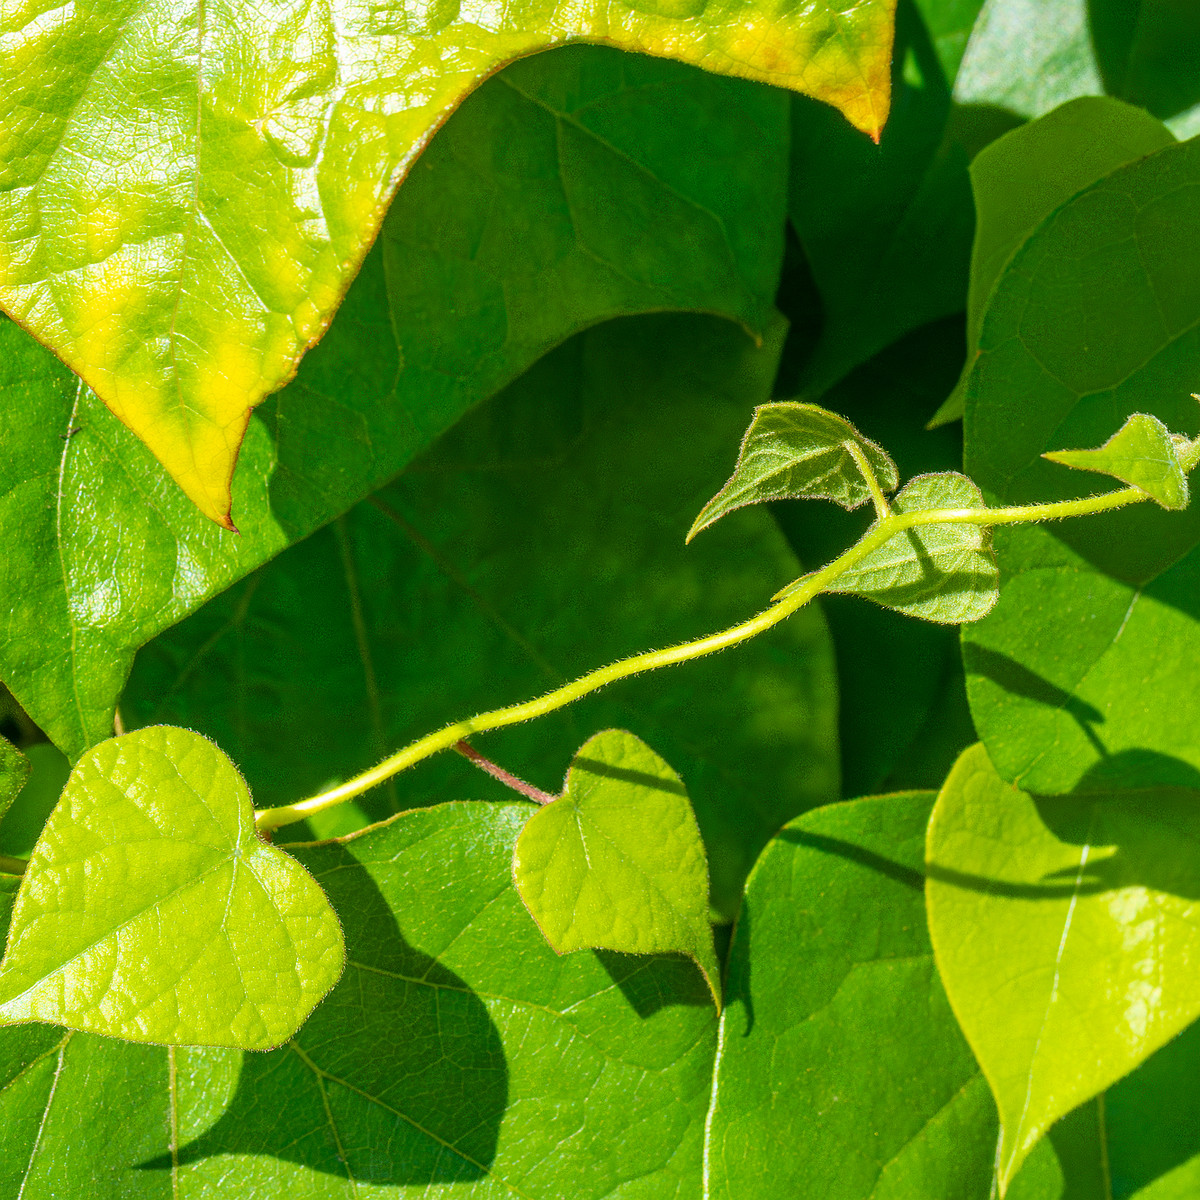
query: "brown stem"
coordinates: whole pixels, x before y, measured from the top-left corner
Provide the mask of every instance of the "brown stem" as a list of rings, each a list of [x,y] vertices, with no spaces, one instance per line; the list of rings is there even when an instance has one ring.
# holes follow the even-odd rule
[[[558,798],[518,778],[489,760],[478,752],[463,738],[455,743],[454,749],[474,764],[513,790],[543,805],[550,803]]]

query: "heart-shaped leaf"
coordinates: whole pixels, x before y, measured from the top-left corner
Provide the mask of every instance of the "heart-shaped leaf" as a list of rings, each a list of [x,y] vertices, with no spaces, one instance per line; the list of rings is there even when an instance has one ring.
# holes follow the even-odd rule
[[[794,402],[772,402],[758,407],[743,440],[734,473],[722,489],[702,508],[686,538],[688,542],[704,529],[738,507],[786,498],[828,499],[851,511],[871,498],[871,491],[854,454],[862,454],[885,492],[898,486],[898,470],[886,451],[860,434],[845,418],[813,404]]]
[[[802,90],[839,106],[856,125],[877,136],[887,113],[893,0],[869,0],[851,5],[825,0],[794,7],[648,0],[598,8],[518,2],[493,11],[435,4],[334,0],[325,4],[189,6],[184,12],[159,0],[112,0],[101,5],[68,8],[51,21],[17,10],[5,19],[0,88],[0,304],[53,348],[148,445],[205,514],[230,527],[230,478],[252,407],[290,378],[302,353],[319,338],[374,238],[390,196],[430,137],[467,92],[506,62],[568,41],[593,39]]]
[[[344,956],[340,924],[320,887],[296,861],[256,835],[249,792],[233,764],[212,742],[187,730],[158,725],[101,743],[80,759],[34,850],[16,901],[7,950],[0,967],[0,1024],[37,1020],[140,1042],[268,1048],[288,1040],[341,974]]]
[[[1180,510],[1188,505],[1189,491],[1181,454],[1185,456],[1188,468],[1192,465],[1193,443],[1188,439],[1181,440],[1174,436],[1158,418],[1144,413],[1135,413],[1129,417],[1123,426],[1098,449],[1044,452],[1042,457],[1065,466],[1108,475],[1140,489],[1166,509]]]
[[[625,731],[609,730],[596,735],[582,746],[568,772],[563,795],[534,814],[518,838],[513,861],[514,878],[520,895],[551,946],[559,953],[590,947],[639,954],[678,952],[697,961],[719,1008],[720,979],[708,914],[709,878],[703,844],[684,786],[674,771],[639,739]]]
[[[996,1097],[1003,1125],[997,1163],[1002,1193],[1038,1139],[1056,1120],[1136,1067],[1200,1014],[1200,792],[1165,788],[1038,799],[1001,779],[981,745],[963,753],[938,797],[927,837],[927,907],[937,965],[953,1009]]]

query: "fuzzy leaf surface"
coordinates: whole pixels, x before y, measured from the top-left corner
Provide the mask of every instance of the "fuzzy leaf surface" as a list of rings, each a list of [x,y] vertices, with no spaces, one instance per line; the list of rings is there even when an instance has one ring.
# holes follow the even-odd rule
[[[709,918],[709,877],[703,844],[683,782],[659,756],[632,734],[611,729],[594,736],[581,747],[568,772],[562,796],[533,814],[517,841],[513,863],[514,882],[524,902],[553,949],[559,953],[588,948],[638,954],[679,952],[695,960],[720,1008],[720,976]]]
[[[897,469],[885,450],[862,436],[846,419],[814,404],[787,401],[767,403],[757,408],[742,443],[734,473],[720,491],[702,508],[689,532],[687,540],[736,509],[773,500],[797,498],[829,499],[846,509],[853,509],[870,499],[871,491],[847,443],[853,443],[869,462],[885,492],[898,485]]]
[[[389,212],[378,246],[368,257],[326,337],[305,360],[296,381],[258,409],[243,444],[235,486],[240,537],[229,537],[199,515],[149,453],[57,359],[12,323],[0,318],[0,403],[5,415],[0,471],[0,574],[14,584],[0,610],[0,674],[40,726],[73,758],[113,732],[113,709],[138,647],[249,572],[380,487],[475,403],[498,390],[571,333],[613,316],[670,308],[721,313],[761,333],[770,324],[786,201],[787,96],[662,59],[628,56],[607,48],[575,46],[517,63],[473,93],[433,141]],[[646,236],[646,213],[655,213],[654,237]]]
[[[702,1142],[717,1025],[710,997],[694,967],[675,959],[592,954],[554,956],[520,902],[510,877],[513,843],[532,810],[527,804],[452,804],[404,814],[386,826],[340,844],[294,848],[295,855],[328,893],[346,924],[346,976],[286,1047],[270,1052],[140,1046],[36,1025],[0,1031],[0,1196],[46,1200],[68,1195],[166,1200],[276,1200],[280,1196],[341,1200],[365,1192],[395,1200],[440,1197],[602,1200],[621,1189],[632,1196],[687,1200],[699,1194]]]
[[[1157,418],[1136,412],[1103,446],[1094,449],[1050,451],[1042,455],[1050,461],[1076,469],[1108,475],[1140,489],[1162,507],[1171,510],[1184,509],[1188,503],[1188,481],[1180,462],[1178,450],[1170,432]]]
[[[1200,275],[1200,144],[1182,142],[1121,168],[1069,201],[1038,229],[1003,272],[990,302],[968,388],[964,467],[992,503],[1015,504],[1070,498],[1112,490],[1111,480],[1063,469],[1040,456],[1067,446],[1100,446],[1136,411],[1155,416],[1170,430],[1193,437],[1200,427],[1194,388],[1200,357]],[[986,619],[963,633],[969,694],[976,727],[1002,776],[1040,794],[1153,783],[1193,786],[1200,782],[1200,694],[1194,664],[1200,660],[1200,511],[1166,512],[1154,504],[1140,504],[1120,512],[1042,526],[997,530],[994,539],[1004,583],[998,605]]]
[[[0,304],[58,354],[148,446],[204,514],[232,529],[230,484],[252,409],[293,376],[301,354],[319,339],[373,240],[392,194],[430,137],[468,92],[506,63],[565,42],[589,39],[809,92],[841,108],[851,121],[876,137],[887,114],[893,0],[811,4],[785,11],[721,1],[704,5],[600,3],[588,9],[524,0],[494,15],[425,2],[409,8],[355,0],[334,0],[317,8],[293,1],[268,10],[239,2],[176,11],[161,0],[118,0],[50,22],[36,20],[32,4],[10,5],[0,77],[0,173],[5,196],[0,216]]]
[[[139,1042],[268,1048],[287,1040],[341,975],[344,957],[341,928],[322,890],[294,859],[257,838],[248,790],[234,767],[213,743],[187,730],[153,726],[103,743],[80,759],[33,852],[18,894],[0,977],[0,1024],[35,1020]]]
[[[980,620],[996,605],[999,577],[989,530],[976,525],[948,523],[919,527],[898,534],[847,571],[832,586],[831,590],[862,596],[908,615],[946,624],[961,624]],[[912,479],[895,497],[893,508],[898,512],[983,507],[983,497],[975,483],[958,472],[942,472]]]
[[[1055,1121],[1132,1070],[1200,1015],[1200,793],[1166,788],[1038,799],[1004,782],[980,745],[965,752],[940,793],[929,827],[927,849],[927,894],[929,925],[940,974],[954,1011],[995,1095],[1003,1127],[997,1165],[1002,1192],[1034,1145]]]
[[[973,365],[987,302],[1004,267],[1044,220],[1069,199],[1119,167],[1174,143],[1170,130],[1144,110],[1107,97],[1084,97],[1065,103],[1043,116],[1006,134],[979,152],[969,166],[975,203],[976,221],[967,307],[968,360],[957,387],[935,414],[934,425],[963,417],[967,375]]]
[[[470,416],[388,488],[150,644],[138,657],[121,710],[134,725],[168,721],[201,730],[235,755],[261,805],[287,803],[355,773],[416,736],[468,714],[534,697],[586,671],[651,647],[694,639],[742,620],[801,569],[794,554],[762,507],[733,514],[689,548],[682,536],[757,405],[768,396],[778,363],[779,330],[759,350],[731,323],[695,316],[659,316],[604,325],[568,343]],[[836,684],[829,634],[813,605],[739,651],[621,682],[542,719],[481,737],[479,751],[540,788],[556,794],[573,755],[587,737],[602,728],[628,728],[669,761],[685,780],[707,848],[715,905],[732,918],[743,881],[761,847],[792,815],[837,798]],[[361,799],[372,816],[454,795],[503,798],[511,794],[456,754],[437,756]],[[677,454],[680,431],[687,430],[688,454]]]

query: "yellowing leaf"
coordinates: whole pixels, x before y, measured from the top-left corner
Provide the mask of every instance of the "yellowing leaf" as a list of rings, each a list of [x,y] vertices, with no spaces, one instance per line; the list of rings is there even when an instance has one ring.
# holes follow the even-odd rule
[[[0,305],[55,350],[148,445],[204,513],[232,529],[230,479],[252,407],[290,378],[302,353],[319,338],[374,237],[391,195],[433,133],[467,92],[507,61],[571,41],[592,40],[796,89],[835,104],[858,127],[877,137],[887,111],[894,0],[869,0],[850,6],[827,0],[786,9],[721,0],[601,0],[588,7],[520,2],[502,7],[340,0],[318,5],[292,0],[266,8],[249,4],[173,6],[162,0],[122,0],[46,11],[32,0],[13,0],[0,22]]]

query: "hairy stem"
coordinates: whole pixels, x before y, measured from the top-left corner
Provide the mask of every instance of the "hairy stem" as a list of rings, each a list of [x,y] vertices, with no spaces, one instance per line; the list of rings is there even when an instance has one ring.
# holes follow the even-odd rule
[[[591,693],[630,676],[703,657],[751,639],[791,616],[879,546],[906,530],[929,525],[962,523],[984,526],[1038,522],[1103,512],[1150,499],[1141,489],[1130,487],[1098,496],[1037,505],[971,509],[934,509],[892,513],[878,520],[856,544],[826,566],[804,577],[768,608],[748,620],[698,640],[660,650],[644,652],[597,669],[542,696],[463,720],[430,734],[389,756],[375,767],[337,787],[294,804],[261,810],[255,815],[258,830],[268,830],[289,824],[358,796],[435,753],[452,748],[474,734],[513,725],[553,712]]]
[[[885,521],[891,514],[891,508],[870,462],[861,448],[854,439],[849,439],[843,444],[854,460],[869,489],[878,521]]]

